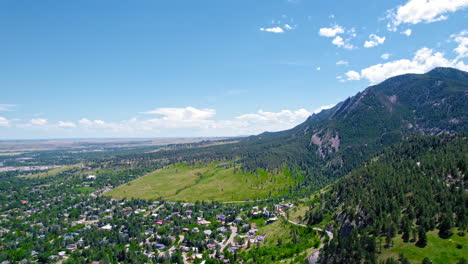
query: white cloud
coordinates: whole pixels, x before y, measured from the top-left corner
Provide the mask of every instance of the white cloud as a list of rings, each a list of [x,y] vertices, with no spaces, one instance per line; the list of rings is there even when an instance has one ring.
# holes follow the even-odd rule
[[[17,106],[13,104],[0,104],[0,111],[13,111],[12,109]]]
[[[400,33],[405,35],[407,36],[410,36],[412,34],[412,30],[410,29],[408,29]]]
[[[284,27],[284,29],[289,30],[291,30],[295,28],[289,25],[290,24],[285,24]]]
[[[4,117],[1,117],[0,115],[0,127],[9,127],[11,123],[9,120]]]
[[[340,60],[336,62],[336,65],[343,65],[348,66],[349,65],[348,61]]]
[[[466,29],[458,34],[452,35],[451,37],[454,41],[458,43],[458,45],[454,50],[458,55],[456,59],[458,60],[459,59],[468,57],[468,32]]]
[[[329,109],[335,106],[337,104],[332,104],[328,105],[325,105],[318,108],[313,111],[314,114],[320,113],[323,110]]]
[[[336,46],[345,48],[346,49],[353,49],[354,47],[353,45],[349,43],[340,36],[336,36],[332,41],[332,44],[336,45]]]
[[[213,109],[198,109],[190,106],[183,108],[159,108],[149,111],[143,113],[146,114],[156,114],[163,115],[162,119],[166,120],[175,121],[197,121],[207,119],[214,116],[217,112]]]
[[[384,37],[379,37],[379,36],[374,34],[370,34],[369,36],[369,40],[364,42],[364,47],[368,48],[377,46],[378,45],[383,44],[386,38]]]
[[[348,80],[360,80],[360,78],[361,78],[359,73],[355,71],[351,71],[353,70],[346,72],[345,75],[346,75]]]
[[[284,33],[284,30],[280,27],[264,28],[263,27],[259,29],[261,30],[259,31],[262,31],[274,33]]]
[[[30,119],[30,124],[36,126],[43,126],[47,125],[48,121],[47,119],[40,118]]]
[[[73,122],[58,121],[57,126],[63,128],[75,128],[76,126],[77,125]]]
[[[357,36],[356,30],[355,28],[351,28],[351,29],[347,31],[347,34],[352,37],[353,37],[353,38]]]
[[[321,70],[321,67],[316,67],[316,70],[319,71]]]
[[[103,128],[118,129],[119,127],[119,125],[115,123],[108,123],[102,120],[92,120],[85,118],[83,118],[78,121],[78,122],[82,127],[89,128]]]
[[[390,21],[387,26],[390,30],[395,31],[398,26],[402,24],[417,24],[422,22],[429,23],[447,19],[447,13],[454,12],[468,6],[468,0],[409,0],[406,4],[398,6],[396,9],[387,10],[387,17]]]
[[[372,83],[377,83],[394,76],[409,73],[424,73],[436,67],[451,67],[460,69],[468,72],[468,65],[465,65],[464,62],[456,59],[452,60],[445,58],[443,53],[434,51],[431,49],[425,47],[418,50],[415,55],[411,60],[407,59],[402,59],[389,62],[382,64],[378,64],[362,69],[360,74],[352,73],[352,77],[348,75],[349,80],[358,80],[357,77],[368,80]]]
[[[381,58],[385,60],[388,60],[390,58],[391,54],[389,53],[385,53],[381,55]]]
[[[252,122],[271,122],[282,123],[286,122],[288,123],[296,121],[300,119],[306,118],[311,115],[311,112],[303,108],[294,111],[292,110],[282,110],[278,112],[267,112],[260,109],[257,113],[249,114],[244,114],[236,117],[237,120],[240,120]]]
[[[319,34],[320,36],[329,37],[334,37],[339,34],[341,34],[345,32],[343,27],[342,27],[338,25],[333,26],[335,27],[327,28],[320,28],[319,30]]]

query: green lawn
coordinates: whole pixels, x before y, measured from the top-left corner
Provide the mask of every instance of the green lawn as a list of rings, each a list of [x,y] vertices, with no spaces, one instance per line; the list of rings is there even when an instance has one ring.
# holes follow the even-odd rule
[[[189,166],[185,164],[180,164],[172,165],[166,168],[155,171],[119,187],[105,194],[114,198],[128,198],[157,199],[161,198],[172,201],[186,201],[193,202],[197,200],[230,201],[240,201],[250,199],[258,199],[270,196],[276,196],[285,193],[293,183],[293,178],[283,173],[274,174],[259,170],[257,173],[244,173],[232,167],[228,168],[217,166],[221,163],[211,163],[211,164],[196,166]]]
[[[415,246],[415,243],[404,243],[400,235],[394,239],[394,246],[388,249],[384,249],[382,253],[379,257],[379,259],[386,259],[390,257],[397,259],[400,253],[401,253],[413,263],[421,263],[424,258],[428,257],[434,264],[438,263],[442,264],[457,263],[462,256],[468,261],[468,252],[467,248],[468,236],[458,236],[456,233],[447,239],[443,239],[438,236],[438,231],[436,230],[427,233],[428,243],[426,247],[422,248]],[[462,249],[458,249],[456,245],[462,245]]]

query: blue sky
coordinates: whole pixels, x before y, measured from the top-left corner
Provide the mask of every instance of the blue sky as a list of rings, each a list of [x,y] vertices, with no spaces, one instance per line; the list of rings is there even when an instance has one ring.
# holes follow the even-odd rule
[[[247,0],[163,1],[151,0],[129,1],[37,1],[5,0],[0,2],[0,30],[2,37],[0,52],[0,139],[116,137],[235,136],[287,129],[302,122],[312,113],[331,106],[372,84],[401,73],[423,73],[437,66],[449,66],[467,70],[468,42],[468,0],[399,0],[377,1]]]

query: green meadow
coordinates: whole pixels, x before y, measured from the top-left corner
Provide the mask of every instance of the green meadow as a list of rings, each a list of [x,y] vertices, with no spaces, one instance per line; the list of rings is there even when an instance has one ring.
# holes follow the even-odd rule
[[[184,201],[193,202],[198,200],[217,201],[240,201],[258,199],[277,196],[286,193],[289,188],[294,182],[288,170],[284,169],[280,172],[272,173],[261,170],[254,172],[242,172],[238,167],[228,166],[221,166],[219,162],[207,164],[192,166],[185,164],[176,164],[150,173],[144,176],[114,189],[105,194],[114,198],[163,199],[173,201]]]
[[[384,249],[379,259],[387,259],[391,257],[398,259],[401,253],[412,263],[422,263],[423,258],[427,257],[435,264],[441,264],[458,263],[461,257],[468,261],[468,252],[467,248],[468,238],[467,236],[458,236],[456,229],[454,233],[450,238],[443,239],[438,236],[438,229],[427,233],[428,242],[426,247],[422,248],[415,246],[415,243],[404,243],[400,236],[398,236],[393,240],[394,246],[388,249]]]

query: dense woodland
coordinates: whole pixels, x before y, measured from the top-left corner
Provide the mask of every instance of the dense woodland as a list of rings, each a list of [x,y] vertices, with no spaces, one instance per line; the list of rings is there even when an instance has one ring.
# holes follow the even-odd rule
[[[465,232],[468,222],[467,200],[464,183],[467,173],[467,160],[468,142],[466,137],[438,136],[440,137],[415,137],[387,149],[366,165],[353,171],[347,176],[332,186],[330,191],[322,195],[322,210],[311,211],[309,218],[312,224],[321,218],[321,214],[329,212],[335,216],[336,237],[323,248],[322,263],[358,263],[364,260],[369,263],[376,263],[377,253],[383,246],[390,247],[395,236],[401,236],[406,243],[415,242],[416,246],[423,247],[427,244],[426,231],[437,229],[441,238],[446,239],[450,237],[455,227],[461,232]]]

